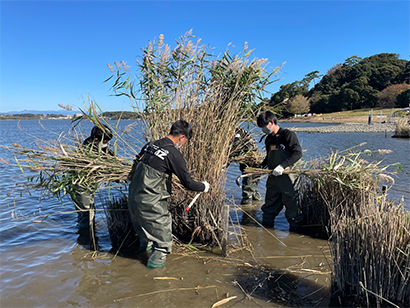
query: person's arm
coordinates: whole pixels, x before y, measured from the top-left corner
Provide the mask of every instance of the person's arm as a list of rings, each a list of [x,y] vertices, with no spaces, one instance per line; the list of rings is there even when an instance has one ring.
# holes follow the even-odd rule
[[[285,168],[291,166],[301,159],[302,155],[302,149],[300,145],[297,137],[295,133],[289,130],[287,130],[285,135],[287,147],[286,150],[290,152],[291,156],[285,160],[281,162],[282,167]]]
[[[183,158],[181,153],[177,150],[175,151],[178,153],[173,153],[172,157],[170,157],[170,163],[173,171],[179,179],[184,187],[190,190],[194,191],[201,192],[205,190],[205,184],[203,183],[194,181],[189,173],[187,168],[185,159]]]

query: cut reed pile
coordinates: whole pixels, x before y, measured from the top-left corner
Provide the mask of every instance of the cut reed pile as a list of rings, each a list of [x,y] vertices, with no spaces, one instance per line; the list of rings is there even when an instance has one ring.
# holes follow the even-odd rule
[[[174,234],[181,239],[194,241],[211,245],[220,245],[228,213],[224,209],[225,197],[224,190],[225,174],[222,170],[228,161],[231,150],[230,145],[235,133],[235,129],[245,118],[254,118],[257,111],[254,106],[264,89],[270,82],[270,78],[274,72],[268,73],[265,68],[266,59],[250,59],[251,52],[245,44],[242,55],[231,55],[228,49],[220,58],[211,55],[209,46],[201,45],[201,39],[193,41],[194,36],[189,32],[177,41],[177,46],[173,49],[162,41],[164,36],[160,36],[158,42],[151,42],[143,50],[143,55],[138,64],[140,78],[138,82],[130,80],[128,69],[123,63],[111,67],[115,81],[112,87],[116,94],[129,97],[137,112],[141,111],[143,127],[147,140],[154,140],[164,137],[169,133],[170,125],[178,119],[182,119],[192,124],[193,137],[182,149],[188,167],[197,181],[209,181],[211,187],[209,192],[201,195],[188,214],[184,209],[194,194],[188,194],[175,179],[173,187],[173,194],[169,203],[173,219]],[[146,103],[141,106],[139,99]]]
[[[118,147],[121,142],[121,136],[116,132],[117,137],[114,146],[114,156],[105,153],[101,148],[101,144],[96,152],[92,147],[82,147],[81,145],[86,136],[79,128],[74,126],[71,131],[59,134],[52,140],[42,140],[36,136],[32,136],[36,142],[37,148],[27,148],[15,142],[12,147],[3,146],[15,155],[15,161],[11,162],[1,159],[4,164],[14,164],[18,166],[24,174],[24,169],[35,171],[34,175],[28,177],[29,182],[32,182],[31,189],[39,189],[51,194],[59,199],[67,195],[71,195],[78,190],[87,191],[93,194],[98,188],[99,184],[108,182],[108,187],[110,187],[110,183],[126,180],[128,174],[132,163],[132,155],[128,154],[121,157],[117,155]],[[101,121],[93,121],[97,125],[102,125]],[[88,117],[87,113],[83,111],[84,118]],[[91,108],[95,108],[91,103]]]
[[[226,179],[223,169],[228,161],[235,129],[240,123],[248,118],[253,120],[258,111],[256,101],[262,98],[262,94],[277,69],[268,72],[266,68],[267,59],[252,59],[246,43],[241,54],[232,55],[227,49],[220,58],[210,54],[211,48],[203,45],[189,32],[178,40],[175,49],[163,43],[163,35],[160,36],[158,42],[150,42],[142,51],[141,59],[137,63],[136,79],[131,77],[129,66],[123,62],[109,66],[113,74],[106,82],[113,81],[112,89],[116,96],[127,96],[135,110],[141,114],[141,119],[121,132],[118,123],[114,125],[99,116],[102,112],[96,103],[90,100],[88,109],[82,110],[81,120],[87,120],[98,126],[105,124],[113,130],[115,158],[78,150],[80,138],[73,140],[64,135],[52,144],[35,149],[17,148],[10,149],[19,157],[22,153],[26,158],[16,160],[22,169],[27,168],[38,171],[40,175],[32,178],[38,188],[45,189],[60,198],[78,186],[91,192],[95,191],[101,183],[125,179],[130,169],[131,161],[144,143],[167,136],[173,122],[180,119],[187,121],[192,124],[193,137],[182,149],[188,168],[196,180],[209,182],[211,187],[209,192],[201,195],[191,210],[187,213],[184,209],[194,195],[185,190],[175,177],[173,181],[173,194],[169,201],[169,205],[173,218],[174,235],[179,239],[193,241],[212,246],[222,246],[223,236],[227,231],[228,212],[225,206],[224,184]],[[247,156],[245,152],[242,156],[242,161],[246,162]]]
[[[402,138],[410,138],[410,117],[406,116],[408,117],[403,117],[398,120],[396,125],[395,134],[393,137]]]
[[[306,224],[320,224],[325,228],[330,238],[329,243],[333,259],[332,282],[332,291],[336,305],[340,304],[343,306],[362,305],[370,307],[396,303],[408,307],[410,302],[410,213],[404,209],[404,203],[396,204],[387,198],[388,189],[395,183],[388,168],[401,169],[400,165],[382,166],[382,162],[374,159],[374,154],[387,154],[391,150],[381,150],[374,152],[368,150],[358,151],[356,147],[344,151],[333,153],[326,158],[315,160],[305,164],[300,164],[285,172],[302,174],[304,180],[300,195],[302,208],[306,218]],[[270,172],[260,170],[260,174]]]

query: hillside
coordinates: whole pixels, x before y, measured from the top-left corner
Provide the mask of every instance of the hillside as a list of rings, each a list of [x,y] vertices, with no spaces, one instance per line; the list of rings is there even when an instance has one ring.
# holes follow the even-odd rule
[[[383,53],[364,58],[353,56],[345,60],[344,64],[337,64],[328,70],[325,75],[320,75],[318,71],[309,72],[301,81],[281,86],[279,91],[273,94],[268,104],[272,107],[281,107],[285,117],[298,113],[305,113],[309,112],[318,113],[326,113],[377,107],[387,108],[402,107],[408,107],[410,100],[410,61],[399,59],[399,54],[389,53]],[[315,83],[313,88],[309,89],[311,83]],[[319,82],[315,81],[320,78]]]

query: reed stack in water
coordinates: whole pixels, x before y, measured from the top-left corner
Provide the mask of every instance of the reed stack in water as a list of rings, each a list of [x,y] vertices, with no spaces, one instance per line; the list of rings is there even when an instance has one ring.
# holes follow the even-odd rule
[[[353,148],[342,153],[333,153],[325,160],[315,166],[323,171],[309,176],[303,189],[304,200],[309,206],[304,205],[304,210],[310,220],[317,219],[327,227],[330,237],[329,243],[333,259],[332,282],[332,291],[336,303],[343,306],[360,305],[370,307],[396,304],[408,307],[410,303],[410,213],[404,209],[404,203],[397,204],[387,198],[388,188],[395,181],[388,175],[387,168],[392,166],[381,166],[381,161],[368,162],[369,157],[365,154],[376,154],[366,150],[357,152]]]
[[[89,121],[100,128],[104,124],[110,127],[114,135],[113,144],[115,155],[110,157],[87,151],[78,150],[82,137],[69,138],[68,134],[61,134],[56,140],[34,149],[25,148],[19,145],[9,149],[17,154],[16,161],[22,170],[26,168],[41,172],[31,179],[38,188],[42,188],[59,198],[73,193],[77,186],[94,194],[101,183],[108,183],[108,188],[113,181],[125,180],[130,169],[133,157],[147,141],[159,139],[168,135],[172,123],[181,119],[193,124],[193,138],[181,149],[195,180],[209,182],[211,187],[209,192],[201,195],[189,212],[184,211],[194,194],[183,189],[175,176],[173,180],[173,194],[169,201],[170,210],[173,217],[174,235],[181,240],[191,240],[212,246],[219,245],[224,237],[227,216],[224,207],[225,200],[224,187],[226,178],[223,170],[232,151],[231,144],[236,128],[242,121],[255,118],[258,111],[256,106],[272,76],[278,69],[269,72],[265,71],[266,59],[251,59],[246,42],[241,53],[232,55],[227,49],[220,58],[210,54],[211,48],[201,44],[201,39],[193,41],[194,36],[189,32],[178,40],[175,49],[165,44],[161,34],[157,42],[150,42],[143,50],[137,66],[136,79],[132,78],[127,64],[123,62],[108,65],[113,75],[105,81],[113,81],[112,88],[116,96],[127,96],[140,116],[139,120],[120,132],[119,123],[113,124],[99,116],[102,112],[94,101],[89,100],[89,106],[83,109],[79,124],[83,120]],[[118,200],[106,206],[112,211],[123,201]],[[114,220],[122,215],[111,215],[108,219]],[[241,157],[246,160],[246,153]],[[23,160],[20,155],[27,155]]]
[[[193,137],[182,149],[188,167],[196,180],[209,182],[211,187],[209,192],[200,196],[198,200],[188,213],[184,209],[195,195],[183,189],[176,179],[173,182],[173,194],[169,203],[173,219],[174,235],[181,239],[190,240],[213,246],[220,245],[224,229],[226,216],[223,210],[225,200],[224,187],[226,174],[222,171],[228,161],[231,143],[235,133],[235,128],[245,119],[254,117],[256,112],[255,103],[269,81],[272,74],[265,71],[266,60],[250,59],[250,52],[245,44],[242,55],[233,55],[227,50],[220,59],[210,55],[210,49],[201,44],[201,39],[193,41],[193,35],[189,32],[177,41],[177,46],[173,49],[164,43],[162,34],[157,42],[151,42],[143,50],[143,57],[138,61],[139,81],[130,81],[128,71],[120,65],[113,67],[115,80],[113,88],[117,95],[126,96],[132,100],[136,111],[141,112],[143,128],[147,140],[155,140],[166,136],[169,132],[171,124],[177,120],[182,119],[192,124]]]
[[[410,138],[410,117],[406,116],[406,117],[399,118],[396,125],[395,134],[393,137],[402,138]]]

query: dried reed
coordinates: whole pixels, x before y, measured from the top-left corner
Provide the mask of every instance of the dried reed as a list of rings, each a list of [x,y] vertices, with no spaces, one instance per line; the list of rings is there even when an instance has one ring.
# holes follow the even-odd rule
[[[151,42],[143,50],[143,55],[138,64],[140,80],[138,86],[136,81],[131,81],[127,70],[118,65],[112,77],[117,77],[112,88],[119,95],[124,95],[130,98],[137,111],[145,111],[141,114],[144,132],[148,140],[155,140],[167,135],[172,122],[182,119],[192,123],[194,136],[183,149],[183,154],[195,180],[208,181],[211,185],[210,192],[201,196],[188,214],[183,210],[188,203],[187,192],[179,185],[174,185],[173,194],[169,202],[174,222],[174,233],[180,238],[211,245],[221,245],[225,222],[228,218],[223,206],[225,202],[224,185],[226,178],[222,171],[229,159],[231,141],[240,122],[248,117],[255,117],[255,101],[270,82],[270,78],[274,72],[268,73],[265,69],[266,60],[250,59],[250,52],[245,45],[242,55],[233,55],[227,50],[221,58],[213,57],[205,45],[201,45],[200,40],[193,41],[193,35],[189,32],[177,41],[177,46],[173,49],[161,40],[157,42]],[[140,96],[136,95],[138,88]],[[141,107],[140,100],[144,102]]]
[[[302,175],[303,183],[300,193],[300,199],[307,225],[322,225],[322,236],[330,236],[330,247],[333,260],[332,277],[332,292],[339,303],[345,306],[356,305],[379,306],[388,304],[410,306],[410,213],[404,209],[404,204],[396,204],[387,198],[388,188],[395,183],[388,168],[402,169],[400,165],[382,166],[382,161],[374,160],[374,154],[388,154],[390,150],[379,150],[374,152],[367,150],[357,151],[358,146],[344,151],[331,153],[328,157],[314,160],[304,164],[300,163],[291,170],[286,170],[287,173],[297,173]],[[265,176],[271,171],[249,168],[246,171]]]
[[[403,117],[398,120],[397,123],[394,137],[401,138],[410,138],[410,119],[407,115],[407,117]]]
[[[318,162],[315,168],[325,171],[308,177],[302,190],[302,203],[303,209],[310,223],[315,220],[327,227],[331,238],[330,245],[332,255],[334,262],[332,273],[332,291],[335,297],[340,297],[343,304],[347,305],[346,299],[352,295],[356,296],[356,301],[362,300],[368,306],[385,304],[385,300],[408,306],[410,302],[410,273],[409,269],[410,259],[410,213],[403,208],[403,204],[398,205],[386,198],[388,189],[386,185],[392,185],[394,181],[387,170],[389,166],[382,166],[380,161],[368,162],[367,154],[375,154],[367,150],[357,152],[355,147],[342,153],[333,153],[323,162]],[[396,169],[402,167],[395,165]],[[387,151],[376,151],[382,153]]]
[[[134,107],[142,116],[137,125],[143,133],[135,133],[137,127],[130,126],[124,131],[120,131],[118,123],[113,125],[100,116],[102,112],[94,101],[89,99],[89,106],[82,109],[82,116],[73,122],[77,123],[86,120],[98,126],[105,124],[111,128],[114,134],[114,147],[115,157],[81,149],[78,144],[82,138],[70,138],[66,135],[59,136],[57,140],[37,149],[29,149],[21,147],[8,148],[16,154],[16,162],[22,169],[27,168],[40,173],[31,178],[37,188],[45,189],[60,198],[78,188],[94,192],[100,183],[125,180],[130,168],[132,159],[146,141],[162,138],[169,133],[170,125],[177,120],[182,119],[192,123],[194,136],[183,148],[183,154],[195,180],[208,181],[211,185],[210,192],[201,195],[193,208],[187,213],[185,208],[192,196],[183,189],[176,179],[173,180],[173,194],[169,201],[170,209],[173,217],[174,233],[179,239],[199,242],[211,246],[222,246],[227,230],[228,211],[225,206],[224,184],[226,179],[223,170],[229,160],[229,156],[232,151],[231,144],[237,126],[244,120],[254,117],[258,111],[255,103],[270,81],[277,68],[270,73],[265,69],[266,59],[251,59],[251,53],[246,44],[241,55],[233,55],[227,49],[220,59],[210,54],[210,48],[200,44],[200,40],[193,41],[193,35],[189,32],[177,41],[177,45],[174,49],[163,43],[163,35],[158,42],[150,42],[142,51],[142,57],[138,64],[137,80],[132,80],[129,73],[129,66],[122,62],[109,67],[113,75],[106,81],[113,80],[112,88],[116,95],[129,97]],[[243,153],[242,159],[257,159]],[[20,159],[22,153],[26,157]]]
[[[97,189],[99,184],[106,182],[112,183],[116,181],[125,180],[130,169],[131,161],[117,156],[112,156],[101,151],[101,145],[97,152],[89,148],[81,147],[77,140],[69,139],[68,134],[62,134],[57,140],[49,141],[37,140],[38,149],[25,148],[18,144],[13,144],[13,147],[4,147],[15,154],[15,161],[24,174],[24,168],[37,172],[36,175],[29,177],[29,181],[33,183],[32,188],[45,190],[57,198],[61,198],[68,194],[72,195],[75,191],[79,189],[94,193]]]
[[[108,229],[111,242],[113,250],[122,251],[133,249],[134,250],[139,248],[139,242],[133,227],[132,221],[128,209],[128,199],[126,195],[123,195],[112,198],[107,198],[105,202],[103,202]]]

